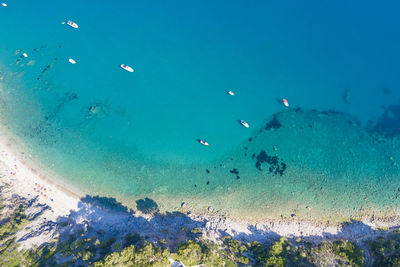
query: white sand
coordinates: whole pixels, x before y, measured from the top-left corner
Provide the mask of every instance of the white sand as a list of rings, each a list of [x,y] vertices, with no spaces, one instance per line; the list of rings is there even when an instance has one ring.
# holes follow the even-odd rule
[[[29,155],[22,154],[17,152],[15,147],[14,140],[3,134],[0,137],[0,173],[4,175],[1,179],[1,183],[6,183],[12,185],[12,193],[22,196],[28,199],[37,197],[39,203],[48,205],[52,211],[52,216],[46,217],[49,219],[55,219],[59,216],[67,215],[72,210],[77,209],[79,200],[79,196],[75,195],[71,192],[66,192],[67,190],[49,180],[49,178],[41,171],[36,168],[31,166],[28,162]]]

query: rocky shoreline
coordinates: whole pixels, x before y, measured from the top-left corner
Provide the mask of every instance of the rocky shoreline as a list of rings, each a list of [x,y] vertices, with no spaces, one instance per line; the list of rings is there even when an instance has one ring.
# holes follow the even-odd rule
[[[171,246],[176,247],[179,242],[188,238],[182,232],[182,228],[189,229],[200,228],[204,234],[204,238],[215,241],[227,234],[243,242],[271,242],[280,237],[295,239],[299,237],[312,242],[319,242],[323,240],[344,238],[351,240],[358,240],[375,234],[377,228],[397,228],[400,224],[399,218],[375,219],[368,219],[340,224],[334,224],[296,220],[274,220],[255,223],[239,222],[230,219],[217,213],[206,215],[197,215],[186,210],[162,213],[154,212],[143,213],[139,211],[135,213],[111,198],[86,196],[82,197],[56,184],[36,169],[29,166],[24,160],[17,157],[12,145],[13,141],[3,135],[0,144],[0,178],[1,196],[4,203],[23,202],[27,207],[27,212],[34,218],[40,218],[27,225],[18,235],[18,241],[26,248],[41,244],[50,240],[60,231],[60,224],[68,223],[71,229],[82,227],[85,231],[102,232],[108,232],[115,236],[121,235],[134,230],[152,241],[162,239],[171,240]]]

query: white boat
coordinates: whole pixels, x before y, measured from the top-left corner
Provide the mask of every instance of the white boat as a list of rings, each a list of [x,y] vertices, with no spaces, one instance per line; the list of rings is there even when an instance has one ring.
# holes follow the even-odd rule
[[[79,27],[78,24],[70,20],[68,20],[66,24],[76,29]]]
[[[289,104],[287,100],[285,99],[282,100],[282,101],[285,106],[288,107],[289,107]]]
[[[7,7],[7,4],[3,2],[0,4],[4,7]]]
[[[76,64],[76,61],[74,59],[70,58],[67,60],[72,64]]]
[[[228,91],[227,93],[232,96],[234,96],[235,95],[233,91]]]
[[[130,67],[130,66],[123,64],[121,64],[120,67],[125,70],[129,72],[134,72],[133,68]]]
[[[23,53],[22,56],[26,58],[28,57],[27,53]]]
[[[249,128],[249,126],[247,122],[243,120],[240,120],[240,122],[244,127]]]
[[[200,139],[201,140],[198,140],[200,144],[201,144],[205,146],[209,146],[209,143],[205,141]]]

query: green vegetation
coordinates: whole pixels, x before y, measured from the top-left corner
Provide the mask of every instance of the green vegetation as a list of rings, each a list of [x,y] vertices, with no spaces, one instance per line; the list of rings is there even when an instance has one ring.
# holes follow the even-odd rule
[[[226,254],[227,258],[233,262],[237,262],[243,264],[249,264],[250,261],[248,257],[246,256],[245,255],[248,250],[247,246],[234,239],[233,240],[231,236],[226,236],[222,238],[223,243],[228,253]]]
[[[5,222],[6,223],[3,223],[0,229],[0,240],[4,240],[16,233],[19,229],[21,229],[26,222],[26,217],[24,213],[24,209],[25,207],[21,204],[17,206],[9,217],[10,218],[4,218]]]
[[[393,232],[385,235],[380,236],[374,240],[370,240],[368,243],[370,249],[373,255],[375,260],[373,263],[376,266],[400,266],[400,234],[397,230]]]
[[[176,254],[176,259],[182,261],[184,264],[189,265],[196,265],[201,263],[204,257],[203,254],[204,251],[201,246],[200,243],[193,241],[190,240],[189,242],[181,245],[179,247]]]
[[[239,263],[239,257],[241,261],[246,262],[246,258],[242,256],[236,257],[234,254],[230,253],[228,249],[224,246],[222,247],[214,243],[206,241],[196,241],[190,240],[186,243],[184,243],[179,246],[176,253],[172,254],[171,257],[182,262],[186,265],[195,265],[202,264],[206,266],[238,266],[234,263]]]
[[[124,249],[120,252],[114,252],[109,255],[102,261],[95,262],[93,266],[97,267],[116,266],[128,266],[159,267],[168,266],[169,263],[168,258],[169,253],[168,250],[163,250],[151,243],[145,242],[142,247],[136,247],[132,245]]]
[[[333,243],[333,250],[335,254],[335,255],[339,256],[347,261],[353,266],[363,266],[364,260],[364,254],[363,250],[362,250],[354,244],[348,241],[344,241],[340,240]]]
[[[348,241],[324,242],[318,245],[314,245],[310,243],[304,242],[294,245],[285,238],[280,238],[271,245],[269,246],[264,246],[255,241],[251,243],[250,248],[256,261],[256,266],[364,266],[364,252],[354,244]]]
[[[270,246],[264,246],[256,242],[252,242],[250,247],[253,253],[257,266],[285,266],[288,264],[296,264],[296,265],[307,262],[303,259],[306,258],[308,253],[304,249],[301,245],[301,247],[294,246],[285,238],[281,238],[276,241]]]
[[[193,228],[193,230],[192,228],[190,232],[193,234],[201,234],[202,233],[202,229],[200,228]]]
[[[30,261],[25,259],[29,256],[26,252],[18,252],[18,246],[15,235],[18,230],[22,229],[27,222],[27,217],[24,212],[25,210],[25,206],[21,204],[16,203],[16,207],[12,210],[7,211],[7,215],[3,215],[3,205],[0,205],[0,266],[14,266],[25,265]]]
[[[139,235],[135,233],[129,233],[125,235],[124,240],[124,247],[130,246],[130,245],[134,244],[136,245],[143,241],[142,237]]]

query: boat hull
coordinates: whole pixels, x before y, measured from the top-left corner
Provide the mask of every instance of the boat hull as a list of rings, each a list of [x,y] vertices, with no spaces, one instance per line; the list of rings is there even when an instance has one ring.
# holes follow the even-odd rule
[[[119,66],[121,67],[121,68],[129,72],[134,72],[133,68],[132,68],[129,66],[123,64]]]

